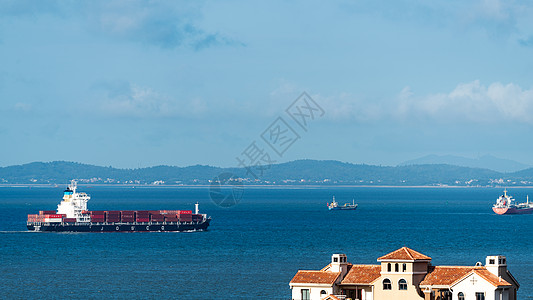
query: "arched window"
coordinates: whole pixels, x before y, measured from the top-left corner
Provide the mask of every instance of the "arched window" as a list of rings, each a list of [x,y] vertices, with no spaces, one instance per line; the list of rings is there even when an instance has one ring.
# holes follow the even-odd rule
[[[387,271],[390,272],[391,272],[391,263],[388,263],[387,267]]]
[[[407,281],[404,279],[400,279],[398,283],[399,285],[399,290],[407,290]]]
[[[383,290],[390,290],[392,289],[392,285],[390,280],[388,279],[384,279],[383,282]]]
[[[464,294],[461,292],[459,292],[458,295],[458,300],[465,300]]]
[[[399,272],[399,265],[397,262],[395,265],[395,272]]]
[[[320,290],[322,291],[320,293],[321,297],[326,295],[328,293],[324,290]]]

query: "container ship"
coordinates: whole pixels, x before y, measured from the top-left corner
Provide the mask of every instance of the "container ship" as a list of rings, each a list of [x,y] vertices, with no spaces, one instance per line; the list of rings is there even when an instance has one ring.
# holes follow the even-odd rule
[[[515,199],[508,195],[506,190],[504,190],[504,194],[499,197],[496,202],[493,206],[493,211],[497,214],[501,215],[514,214],[529,214],[533,213],[533,203],[529,203],[529,198],[527,195],[527,201],[524,203],[519,203],[517,204]]]
[[[87,211],[87,203],[90,199],[89,195],[83,192],[77,193],[77,182],[73,180],[64,192],[63,199],[58,206],[56,211],[40,211],[39,214],[28,214],[27,225],[28,230],[33,231],[68,232],[163,232],[190,231],[202,231],[207,229],[211,220],[206,214],[199,214],[199,204],[196,202],[194,214],[191,210],[165,210],[149,211],[145,210],[129,211]]]

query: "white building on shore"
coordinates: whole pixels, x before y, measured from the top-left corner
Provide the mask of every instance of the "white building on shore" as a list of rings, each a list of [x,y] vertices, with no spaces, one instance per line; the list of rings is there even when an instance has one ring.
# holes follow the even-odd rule
[[[376,259],[381,264],[375,265],[359,265],[348,263],[346,255],[342,254],[332,254],[331,263],[320,270],[314,271],[298,271],[289,284],[292,291],[292,300],[409,300],[504,300],[516,300],[519,284],[507,269],[506,256],[487,256],[485,265],[478,263],[474,266],[432,266],[430,257],[408,248],[404,247]]]

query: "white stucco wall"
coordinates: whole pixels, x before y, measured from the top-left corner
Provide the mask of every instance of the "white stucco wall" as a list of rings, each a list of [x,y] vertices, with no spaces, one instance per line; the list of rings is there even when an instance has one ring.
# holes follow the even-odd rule
[[[481,277],[476,274],[471,274],[465,278],[461,281],[452,287],[453,293],[453,299],[458,299],[459,292],[463,292],[465,299],[476,299],[475,296],[476,292],[485,292],[485,300],[499,300],[499,295],[496,299],[496,287],[489,283]],[[474,281],[471,280],[474,279]]]
[[[365,290],[364,299],[362,300],[373,300],[373,293],[371,288],[370,290],[366,291]]]
[[[314,285],[316,286],[293,286],[292,289],[292,299],[295,300],[301,300],[301,290],[304,289],[309,289],[310,291],[310,299],[313,300],[320,300],[326,296],[332,294],[333,294],[333,288],[330,286],[318,286]],[[320,292],[323,290],[327,291],[325,295],[321,295]]]

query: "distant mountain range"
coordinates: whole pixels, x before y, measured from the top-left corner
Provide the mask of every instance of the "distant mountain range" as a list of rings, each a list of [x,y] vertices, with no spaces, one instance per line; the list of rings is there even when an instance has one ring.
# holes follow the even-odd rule
[[[489,155],[482,156],[478,158],[468,158],[459,156],[447,155],[428,155],[417,159],[406,161],[400,164],[400,166],[429,164],[445,164],[475,168],[485,168],[496,171],[506,173],[514,172],[533,167],[513,160],[499,158]]]
[[[49,162],[37,162],[0,168],[0,183],[7,184],[65,184],[72,179],[77,179],[83,184],[134,184],[165,185],[192,185],[209,184],[214,177],[222,173],[231,173],[245,184],[288,185],[316,184],[325,185],[380,185],[403,186],[436,186],[441,185],[472,186],[519,185],[533,185],[533,168],[511,173],[504,173],[487,169],[458,166],[446,164],[412,164],[395,167],[345,163],[337,161],[298,160],[290,162],[271,165],[264,168],[262,176],[256,169],[258,178],[253,177],[244,168],[224,168],[198,165],[186,167],[162,166],[134,169],[122,169],[61,161]]]

